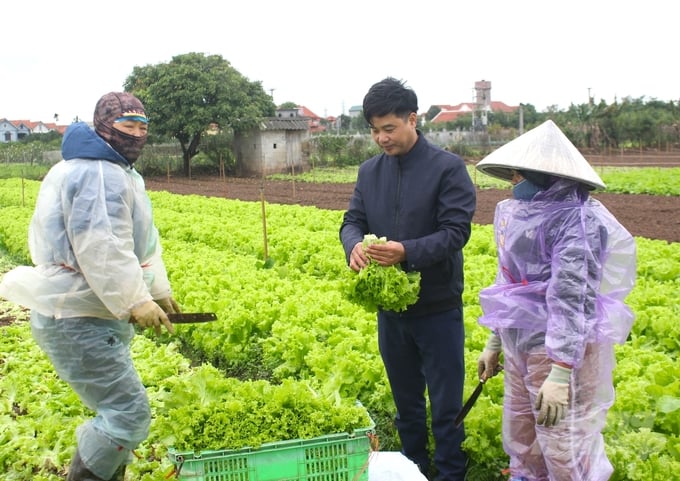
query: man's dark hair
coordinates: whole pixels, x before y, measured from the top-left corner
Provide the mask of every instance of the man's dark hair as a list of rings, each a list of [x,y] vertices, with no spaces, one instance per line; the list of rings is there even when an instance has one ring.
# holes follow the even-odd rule
[[[417,113],[418,109],[417,97],[414,91],[410,88],[405,86],[404,82],[391,77],[387,77],[381,81],[372,85],[363,100],[363,115],[370,126],[372,117],[382,117],[391,114],[406,118],[413,112]]]

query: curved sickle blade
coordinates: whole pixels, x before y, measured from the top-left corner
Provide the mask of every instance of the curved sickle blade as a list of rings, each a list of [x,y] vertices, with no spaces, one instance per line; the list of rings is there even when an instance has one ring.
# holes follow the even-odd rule
[[[480,381],[473,392],[468,399],[455,419],[454,422],[455,427],[458,428],[462,423],[464,419],[471,409],[481,393],[485,382],[480,380]]]

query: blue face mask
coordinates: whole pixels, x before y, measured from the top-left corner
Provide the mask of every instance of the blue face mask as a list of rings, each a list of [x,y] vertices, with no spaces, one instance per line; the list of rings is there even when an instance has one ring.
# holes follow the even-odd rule
[[[514,198],[520,200],[531,200],[535,195],[537,193],[543,189],[535,184],[526,179],[524,179],[519,182],[513,186],[512,190]]]

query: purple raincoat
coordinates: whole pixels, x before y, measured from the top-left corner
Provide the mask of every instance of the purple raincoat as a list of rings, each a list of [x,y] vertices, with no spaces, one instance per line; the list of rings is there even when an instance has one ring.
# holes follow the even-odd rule
[[[512,475],[530,480],[608,480],[613,469],[606,457],[602,436],[607,411],[613,402],[612,372],[614,363],[613,344],[625,342],[632,326],[633,314],[623,301],[634,286],[636,271],[636,251],[634,239],[604,206],[573,180],[559,179],[545,191],[540,192],[530,201],[508,199],[497,204],[494,222],[494,230],[498,253],[498,272],[494,284],[480,292],[480,303],[484,313],[479,322],[495,331],[501,338],[504,350],[505,384],[503,431],[504,447],[509,456]],[[557,360],[573,366],[567,418],[555,427],[536,425],[535,398],[552,365]]]

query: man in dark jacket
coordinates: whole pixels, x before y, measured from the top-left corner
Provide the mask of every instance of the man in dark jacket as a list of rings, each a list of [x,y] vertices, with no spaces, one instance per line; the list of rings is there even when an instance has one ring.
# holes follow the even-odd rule
[[[464,438],[464,427],[454,428],[454,419],[461,408],[464,380],[464,332],[462,302],[463,282],[463,249],[471,235],[471,222],[476,204],[476,193],[462,158],[429,143],[417,128],[417,95],[397,79],[387,78],[371,86],[363,101],[363,114],[370,126],[374,141],[383,149],[382,153],[364,162],[360,167],[355,188],[340,229],[340,236],[350,268],[357,272],[369,264],[369,258],[383,266],[400,264],[403,270],[421,272],[420,298],[404,312],[377,310],[379,347],[389,380],[397,412],[395,419],[404,455],[417,464],[423,473],[429,473],[430,467],[425,390],[429,395],[432,418],[432,433],[435,441],[434,464],[440,481],[463,481],[465,474],[466,457],[460,446]],[[362,247],[363,236],[369,234],[387,238],[387,242]]]

